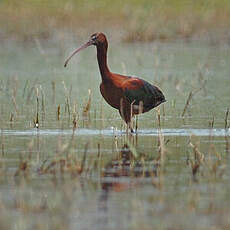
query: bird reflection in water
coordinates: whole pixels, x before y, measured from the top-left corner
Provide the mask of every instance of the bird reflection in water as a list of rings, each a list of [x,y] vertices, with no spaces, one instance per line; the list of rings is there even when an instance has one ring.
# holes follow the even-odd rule
[[[152,178],[156,178],[158,173],[159,164],[158,161],[153,161],[153,159],[147,159],[143,153],[136,158],[134,154],[128,144],[124,144],[120,152],[119,156],[115,159],[111,160],[106,166],[101,176],[101,187],[102,191],[99,200],[99,209],[106,211],[107,209],[107,203],[109,196],[110,192],[120,192],[137,187],[146,182],[148,177],[150,182],[153,182]]]

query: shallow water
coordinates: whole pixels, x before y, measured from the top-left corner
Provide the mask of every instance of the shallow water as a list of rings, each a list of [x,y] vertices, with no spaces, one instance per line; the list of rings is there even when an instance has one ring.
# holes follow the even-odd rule
[[[104,137],[109,136],[107,137],[114,136],[124,136],[128,134],[124,131],[117,130],[113,128],[105,130],[99,130],[93,129],[81,128],[74,130],[67,129],[67,130],[54,129],[44,130],[33,128],[35,129],[26,130],[20,131],[22,130],[2,130],[2,135],[7,136],[32,136],[36,135],[42,136],[47,135],[54,136],[67,135],[88,136],[94,136],[103,135]],[[189,136],[193,135],[198,136],[215,136],[224,137],[229,135],[230,134],[230,130],[229,128],[227,129],[151,129],[139,130],[133,133],[132,135],[139,136],[159,136],[159,132],[160,133],[164,136]]]
[[[66,45],[60,45],[59,40],[44,42],[36,41],[29,44],[5,43],[0,48],[1,61],[0,70],[0,90],[1,104],[0,108],[1,148],[0,177],[0,227],[15,229],[157,229],[226,229],[230,227],[229,217],[230,197],[229,175],[230,130],[226,126],[226,111],[229,106],[230,62],[229,45],[213,46],[202,41],[138,44],[111,44],[109,50],[109,65],[114,72],[136,75],[160,86],[168,101],[160,107],[160,128],[157,112],[154,110],[140,116],[134,123],[137,128],[136,133],[127,136],[124,125],[117,112],[104,102],[99,91],[100,78],[94,48],[88,48],[77,55],[69,64],[68,68],[63,67],[65,56],[81,43],[67,40]],[[190,91],[195,93],[184,115],[182,115]],[[91,106],[88,112],[83,112],[89,96],[88,89],[91,89]],[[34,127],[38,118],[38,128]],[[199,163],[198,172],[194,170]]]

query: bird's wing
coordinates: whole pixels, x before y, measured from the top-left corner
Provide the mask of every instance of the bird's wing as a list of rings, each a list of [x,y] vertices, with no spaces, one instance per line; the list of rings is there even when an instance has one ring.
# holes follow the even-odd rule
[[[144,111],[147,111],[155,107],[164,102],[165,102],[165,98],[163,94],[160,89],[144,80],[137,78],[129,78],[124,82],[122,86],[124,94],[129,103],[135,105],[140,105],[140,103],[144,103],[143,104]]]

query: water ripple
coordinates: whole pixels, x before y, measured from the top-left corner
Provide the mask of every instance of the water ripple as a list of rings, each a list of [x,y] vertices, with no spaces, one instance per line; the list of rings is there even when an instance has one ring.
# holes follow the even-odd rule
[[[48,135],[52,136],[67,135],[72,135],[74,132],[74,135],[85,136],[95,136],[99,135],[108,136],[121,136],[126,134],[126,132],[117,130],[115,129],[105,129],[101,130],[95,129],[77,129],[74,131],[70,129],[64,129],[66,130],[58,129],[30,129],[26,130],[1,130],[1,134],[3,135],[10,136],[30,136],[39,135],[44,136]],[[189,136],[193,135],[198,136],[226,136],[230,135],[230,129],[161,129],[161,133],[165,136]],[[158,136],[159,134],[159,129],[140,129],[142,130],[138,130],[137,134],[140,136]]]

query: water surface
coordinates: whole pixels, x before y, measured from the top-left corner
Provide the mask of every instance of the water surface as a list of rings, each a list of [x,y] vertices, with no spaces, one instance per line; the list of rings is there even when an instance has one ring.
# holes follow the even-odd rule
[[[104,102],[99,91],[100,77],[96,60],[96,51],[92,46],[73,57],[67,69],[63,67],[64,60],[72,50],[81,43],[67,41],[62,47],[57,40],[46,42],[35,41],[29,44],[4,43],[0,48],[1,61],[0,70],[0,96],[1,100],[0,111],[1,144],[0,181],[0,208],[1,212],[0,223],[1,228],[24,229],[181,229],[228,229],[230,225],[229,218],[230,197],[229,174],[229,152],[230,146],[229,129],[226,125],[226,111],[229,106],[230,62],[229,45],[213,46],[203,41],[135,44],[110,44],[108,57],[111,71],[141,77],[159,86],[165,94],[167,102],[160,107],[160,125],[156,109],[142,115],[134,122],[137,129],[136,134],[127,136],[124,125],[116,111]],[[183,117],[182,114],[190,91],[195,92]],[[89,88],[91,92],[91,110],[83,112],[89,97]],[[36,121],[39,127],[35,129]]]

